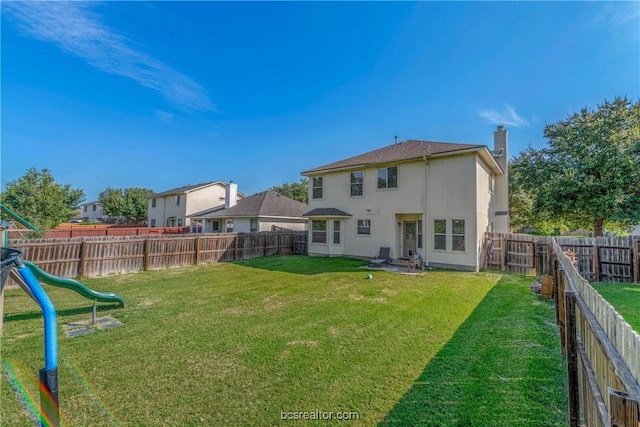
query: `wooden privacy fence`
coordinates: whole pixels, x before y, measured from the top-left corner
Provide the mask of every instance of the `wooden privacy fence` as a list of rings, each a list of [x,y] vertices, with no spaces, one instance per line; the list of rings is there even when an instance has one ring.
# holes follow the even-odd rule
[[[49,273],[63,277],[92,277],[182,266],[205,263],[211,263],[247,259],[283,253],[307,254],[307,231],[295,232],[223,233],[178,235],[160,235],[76,238],[58,239],[10,240],[8,245],[23,252],[23,258],[36,264]]]
[[[547,275],[554,241],[565,251],[570,251],[575,254],[578,264],[578,272],[586,279],[590,281],[615,282],[631,282],[640,283],[640,239],[629,237],[606,238],[602,237],[594,238],[581,238],[537,236],[522,234],[492,233],[488,231],[485,235],[483,251],[485,268],[502,270],[521,274],[540,275]]]
[[[553,293],[556,304],[556,320],[560,326],[561,348],[567,359],[569,403],[569,420],[571,426],[640,426],[640,336],[615,310],[579,273],[560,245],[554,242],[550,268],[554,281]]]

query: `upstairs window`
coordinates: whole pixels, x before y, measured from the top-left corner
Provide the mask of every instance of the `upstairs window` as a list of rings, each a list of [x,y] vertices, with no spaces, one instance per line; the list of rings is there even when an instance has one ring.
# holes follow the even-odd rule
[[[181,196],[179,195],[177,195],[175,201],[176,206],[180,206],[181,202]]]
[[[84,208],[84,212],[87,212],[87,205],[85,205]]]
[[[321,199],[323,196],[323,178],[321,177],[314,177],[312,180],[312,198],[315,199]]]
[[[95,212],[97,208],[97,206],[95,203],[92,207],[92,210]]]
[[[154,199],[156,198],[152,199],[151,203],[151,207],[154,208],[156,207],[156,199]]]
[[[250,232],[257,232],[258,230],[258,223],[257,219],[253,218],[251,219],[250,220]]]
[[[397,188],[398,166],[393,166],[395,167],[390,167],[378,169],[378,189],[382,189]]]
[[[350,196],[363,196],[363,171],[357,171],[355,172],[351,172],[350,177]]]

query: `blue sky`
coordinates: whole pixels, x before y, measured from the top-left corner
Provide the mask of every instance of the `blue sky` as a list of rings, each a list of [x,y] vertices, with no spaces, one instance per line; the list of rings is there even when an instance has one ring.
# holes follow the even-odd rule
[[[538,149],[546,145],[543,128],[584,107],[594,108],[605,99],[623,96],[636,101],[640,96],[640,2],[156,2],[52,2],[36,3],[3,1],[1,36],[1,186],[20,177],[31,167],[50,169],[57,181],[83,189],[89,202],[107,187],[146,187],[156,191],[213,180],[234,181],[247,196],[285,182],[298,182],[301,171],[392,144],[396,134],[400,140],[417,139],[492,145],[492,132],[499,123],[508,128],[511,158],[530,144]]]

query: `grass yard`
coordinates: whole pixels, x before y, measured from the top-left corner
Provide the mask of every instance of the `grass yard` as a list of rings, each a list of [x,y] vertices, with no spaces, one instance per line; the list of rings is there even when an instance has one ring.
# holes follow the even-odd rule
[[[616,310],[631,326],[635,331],[640,333],[640,285],[629,283],[592,283],[592,285]]]
[[[277,257],[84,280],[93,289],[118,293],[128,301],[125,309],[102,303],[97,316],[114,315],[124,326],[72,338],[64,336],[63,324],[91,319],[91,303],[69,290],[44,286],[59,312],[60,398],[63,421],[65,426],[202,425],[239,426],[312,425],[543,426],[567,426],[566,377],[552,303],[534,296],[529,289],[533,278],[509,274],[432,271],[412,276],[376,270],[368,281],[361,261],[342,258]],[[6,291],[0,415],[3,425],[34,425],[10,386],[9,375],[15,378],[39,407],[35,378],[43,363],[42,319],[35,305],[22,290]],[[351,421],[295,421],[283,418],[302,417],[305,410],[310,417],[329,412],[345,414]]]

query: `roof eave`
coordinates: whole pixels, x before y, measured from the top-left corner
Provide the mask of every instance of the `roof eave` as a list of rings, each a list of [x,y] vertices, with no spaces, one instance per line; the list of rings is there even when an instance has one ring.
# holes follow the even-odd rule
[[[471,153],[484,149],[488,150],[486,146],[476,146],[473,147],[439,153],[428,156],[424,155],[395,160],[388,160],[377,162],[365,163],[334,168],[314,169],[302,172],[301,175],[307,176],[320,175],[329,172],[338,172],[361,169],[368,167],[373,167],[378,165],[408,163],[423,160],[460,155]]]

